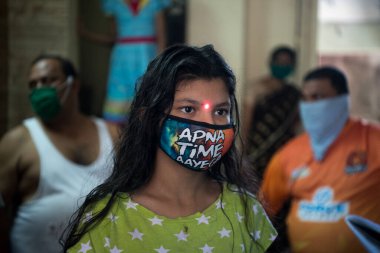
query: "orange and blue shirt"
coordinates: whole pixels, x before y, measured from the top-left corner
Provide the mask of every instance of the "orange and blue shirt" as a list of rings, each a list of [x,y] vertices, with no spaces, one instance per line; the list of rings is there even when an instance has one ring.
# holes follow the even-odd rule
[[[378,223],[380,222],[380,126],[362,120],[350,118],[338,137],[330,147],[322,161],[314,160],[309,138],[306,133],[292,140],[274,155],[266,170],[260,194],[266,204],[267,212],[274,216],[286,201],[291,198],[291,206],[286,220],[290,244],[293,252],[366,252],[344,221],[345,216],[349,214],[356,214]]]

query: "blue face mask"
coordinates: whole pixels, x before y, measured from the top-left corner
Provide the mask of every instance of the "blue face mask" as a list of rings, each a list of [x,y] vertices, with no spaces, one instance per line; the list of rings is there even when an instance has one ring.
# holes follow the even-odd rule
[[[349,98],[347,94],[314,102],[300,102],[300,108],[301,118],[303,125],[311,140],[311,144],[315,159],[321,161],[324,157],[327,150],[338,136],[343,128],[349,116]]]

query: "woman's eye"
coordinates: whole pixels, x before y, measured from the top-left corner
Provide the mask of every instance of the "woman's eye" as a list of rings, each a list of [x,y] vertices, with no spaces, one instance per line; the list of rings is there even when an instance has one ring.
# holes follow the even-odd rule
[[[194,111],[195,110],[191,107],[187,106],[185,107],[184,107],[180,110],[185,113],[190,113]]]
[[[224,116],[229,114],[229,110],[225,109],[220,109],[216,110],[216,115],[220,116]]]

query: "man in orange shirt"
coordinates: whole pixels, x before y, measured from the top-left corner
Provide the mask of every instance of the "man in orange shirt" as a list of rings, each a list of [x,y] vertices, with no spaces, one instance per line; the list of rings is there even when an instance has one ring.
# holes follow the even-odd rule
[[[358,240],[345,223],[344,218],[349,214],[359,215],[375,222],[380,223],[380,157],[378,153],[380,149],[380,127],[360,119],[354,119],[349,116],[349,94],[347,82],[343,73],[333,67],[323,67],[311,71],[304,77],[303,100],[300,104],[300,114],[306,132],[292,140],[274,155],[266,170],[261,189],[260,195],[267,204],[268,212],[274,219],[286,201],[290,199],[290,208],[286,220],[288,235],[292,252],[366,252]]]

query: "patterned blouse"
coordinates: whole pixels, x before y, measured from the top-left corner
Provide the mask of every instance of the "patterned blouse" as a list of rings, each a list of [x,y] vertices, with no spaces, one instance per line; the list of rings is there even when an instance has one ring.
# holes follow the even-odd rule
[[[93,229],[86,233],[76,245],[69,249],[69,253],[78,252],[82,253],[101,252],[123,253],[132,252],[156,252],[160,253],[175,252],[200,252],[204,253],[229,252],[264,252],[276,238],[277,234],[261,205],[252,194],[247,196],[248,208],[246,213],[241,200],[242,194],[225,185],[222,193],[215,202],[202,212],[198,212],[186,217],[172,219],[158,215],[135,202],[126,193],[120,193],[107,216]],[[86,213],[83,222],[91,218],[94,213],[100,210],[106,205],[108,198],[99,202],[92,211]]]

